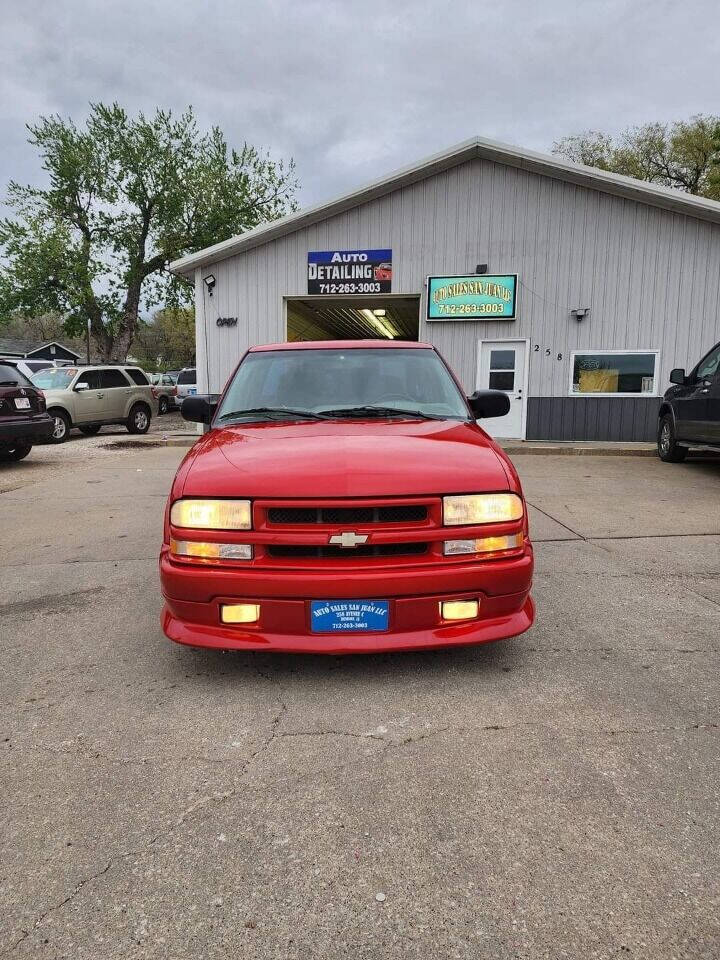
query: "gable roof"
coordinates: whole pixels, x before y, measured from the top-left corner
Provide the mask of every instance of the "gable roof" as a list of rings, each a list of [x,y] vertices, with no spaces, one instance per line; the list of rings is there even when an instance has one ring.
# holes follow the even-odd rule
[[[478,158],[500,163],[538,174],[715,223],[720,223],[720,203],[669,188],[572,162],[556,156],[547,155],[479,137],[474,137],[444,151],[386,175],[352,192],[325,203],[298,211],[278,220],[263,224],[244,233],[174,261],[168,267],[173,272],[188,276],[198,267],[203,267],[296,231],[470,160]]]
[[[78,358],[82,355],[66,346],[56,341],[45,342],[31,341],[14,338],[0,338],[0,355],[11,356],[17,358],[23,358],[28,357],[47,346],[55,345],[72,356]]]
[[[51,341],[38,344],[33,344],[31,348],[27,351],[26,357],[29,357],[47,347],[54,346],[58,348],[71,356],[79,359],[81,354],[69,347],[56,341]]]

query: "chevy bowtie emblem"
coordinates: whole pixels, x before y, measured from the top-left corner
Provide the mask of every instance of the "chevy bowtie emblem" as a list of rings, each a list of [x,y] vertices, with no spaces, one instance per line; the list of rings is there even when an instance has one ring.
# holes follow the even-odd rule
[[[339,546],[343,548],[353,548],[366,543],[368,539],[368,535],[359,535],[352,531],[343,531],[342,533],[334,535],[329,538],[329,544]]]

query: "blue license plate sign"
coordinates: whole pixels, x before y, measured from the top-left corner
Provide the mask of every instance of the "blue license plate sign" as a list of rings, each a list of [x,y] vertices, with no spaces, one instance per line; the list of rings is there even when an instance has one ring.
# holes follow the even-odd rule
[[[346,632],[379,632],[388,630],[389,614],[389,600],[328,600],[326,601],[311,601],[311,632],[323,633]]]

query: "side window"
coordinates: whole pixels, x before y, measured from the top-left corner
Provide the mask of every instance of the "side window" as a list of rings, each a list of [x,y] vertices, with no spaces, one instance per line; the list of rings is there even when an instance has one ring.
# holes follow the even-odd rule
[[[89,389],[94,390],[100,389],[101,384],[100,381],[100,371],[96,370],[91,370],[87,371],[81,371],[79,376],[77,382],[87,382]]]
[[[148,379],[142,370],[135,368],[126,368],[125,373],[138,385],[144,386],[148,385]]]
[[[127,388],[130,384],[121,371],[113,369],[104,369],[99,371],[100,377],[101,388],[105,389],[121,387]]]
[[[700,363],[697,372],[697,378],[700,380],[709,380],[714,377],[720,366],[720,345],[717,345]]]

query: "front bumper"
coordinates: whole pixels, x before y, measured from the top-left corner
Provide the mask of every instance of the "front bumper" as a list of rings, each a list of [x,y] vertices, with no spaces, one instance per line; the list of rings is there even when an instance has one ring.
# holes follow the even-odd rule
[[[212,648],[336,654],[408,650],[487,643],[521,634],[533,624],[535,607],[530,593],[533,565],[532,550],[529,543],[523,556],[489,562],[472,562],[422,570],[404,569],[347,573],[337,569],[330,572],[208,569],[173,562],[165,547],[159,560],[165,604],[162,616],[163,630],[170,639],[181,644]],[[317,633],[310,632],[310,599],[390,599],[389,631]],[[220,605],[241,602],[259,603],[261,610],[258,625],[231,626],[220,623]],[[480,599],[480,615],[474,620],[450,622],[440,620],[440,601],[472,598]]]
[[[8,446],[18,442],[28,442],[33,443],[47,439],[52,436],[54,425],[53,419],[47,414],[29,418],[0,419],[0,445]]]

